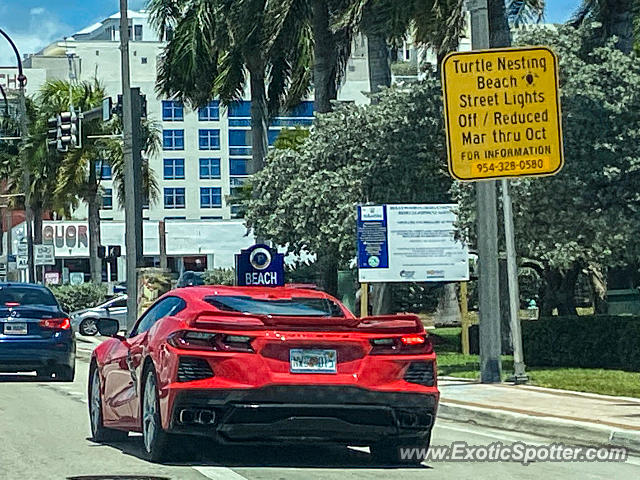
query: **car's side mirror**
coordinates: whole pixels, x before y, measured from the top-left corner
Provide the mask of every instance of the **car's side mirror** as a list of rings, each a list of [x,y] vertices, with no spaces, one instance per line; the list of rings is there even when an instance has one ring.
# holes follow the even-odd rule
[[[100,335],[104,336],[113,337],[118,337],[118,333],[120,328],[119,323],[117,320],[110,318],[101,318],[96,321],[96,326],[98,331]]]

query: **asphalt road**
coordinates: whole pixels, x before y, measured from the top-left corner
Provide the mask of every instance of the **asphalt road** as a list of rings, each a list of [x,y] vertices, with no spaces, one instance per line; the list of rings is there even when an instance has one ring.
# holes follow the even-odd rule
[[[172,465],[154,465],[143,460],[141,436],[131,436],[127,442],[109,445],[96,445],[88,439],[89,426],[86,399],[87,364],[86,359],[88,345],[79,345],[84,351],[78,363],[76,381],[72,384],[36,382],[35,377],[27,375],[0,375],[0,479],[9,480],[46,479],[114,480],[197,479],[261,480],[370,479],[382,480],[399,479],[528,479],[552,478],[573,479],[619,478],[624,479],[640,478],[640,457],[630,457],[626,463],[536,463],[526,466],[516,463],[429,462],[414,468],[386,468],[374,464],[365,449],[319,448],[309,445],[293,449],[242,447],[220,449],[201,440],[189,445],[182,458]],[[431,445],[444,445],[463,440],[472,445],[485,445],[497,441],[507,444],[519,441],[531,444],[553,443],[549,439],[443,421],[438,421]]]

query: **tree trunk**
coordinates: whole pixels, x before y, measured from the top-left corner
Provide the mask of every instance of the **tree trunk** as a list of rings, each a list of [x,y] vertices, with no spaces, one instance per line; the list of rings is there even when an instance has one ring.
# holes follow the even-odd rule
[[[384,36],[376,34],[367,34],[368,54],[368,62],[369,74],[370,90],[372,94],[380,92],[382,88],[391,86],[391,72],[389,48]]]
[[[34,244],[42,244],[43,237],[42,234],[42,228],[43,224],[42,217],[42,205],[38,203],[32,203],[33,219],[33,230]]]
[[[337,296],[338,292],[338,263],[335,259],[335,256],[329,255],[331,254],[326,254],[324,260],[323,277],[323,286],[325,291],[329,294],[333,296]]]
[[[506,13],[505,4],[505,0],[488,0],[488,12],[490,32],[490,48],[507,47],[511,46],[511,37],[510,30]]]
[[[633,16],[632,12],[634,0],[618,0],[609,3],[610,14],[603,18],[605,31],[610,36],[616,36],[618,39],[616,45],[618,49],[627,54],[632,51],[634,38],[633,33]]]
[[[264,166],[264,162],[268,149],[268,119],[267,98],[265,84],[265,76],[263,68],[251,68],[250,73],[251,111],[252,158],[248,170],[248,174],[254,174],[260,171]]]
[[[337,99],[336,69],[336,44],[330,28],[330,24],[328,4],[325,0],[312,0],[313,24],[314,46],[314,63],[313,68],[314,82],[314,108],[317,113],[327,113],[332,111],[332,106],[331,101]]]
[[[455,283],[445,283],[442,288],[440,297],[438,302],[438,306],[436,314],[436,325],[449,326],[460,325],[461,319],[460,304],[458,300]]]
[[[545,276],[545,291],[540,310],[542,316],[551,316],[554,309],[557,309],[558,315],[577,315],[575,300],[575,288],[578,276],[581,270],[581,266],[574,266],[564,273],[557,269],[549,269]]]
[[[88,195],[86,199],[88,207],[88,223],[89,245],[89,256],[91,281],[95,283],[102,283],[102,260],[98,256],[98,248],[100,244],[100,215],[99,210],[100,206],[98,202],[98,186],[96,170],[92,161],[89,168],[88,189]]]
[[[592,294],[592,301],[594,309],[594,313],[599,314],[607,314],[607,309],[606,297],[607,289],[607,282],[606,275],[601,267],[597,265],[592,264],[588,266],[588,271]]]
[[[371,294],[372,314],[377,315],[392,314],[392,291],[391,284],[387,283],[377,283],[373,285]]]

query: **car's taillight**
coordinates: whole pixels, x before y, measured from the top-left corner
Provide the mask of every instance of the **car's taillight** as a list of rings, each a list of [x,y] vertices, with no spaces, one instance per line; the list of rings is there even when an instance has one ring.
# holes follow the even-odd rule
[[[372,347],[370,354],[429,354],[433,352],[433,346],[429,338],[423,334],[416,334],[412,335],[408,335],[392,337],[373,338],[369,341]]]
[[[174,347],[183,349],[194,350],[199,350],[242,352],[253,353],[254,351],[251,345],[252,337],[241,335],[231,335],[220,333],[207,332],[188,330],[183,330],[172,333],[167,339],[167,342]]]
[[[66,317],[63,318],[43,319],[39,322],[40,327],[58,330],[66,330],[70,329],[70,319]]]

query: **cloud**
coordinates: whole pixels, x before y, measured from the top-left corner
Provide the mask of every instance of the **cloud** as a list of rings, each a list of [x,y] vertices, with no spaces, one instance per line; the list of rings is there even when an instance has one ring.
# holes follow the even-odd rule
[[[45,12],[45,8],[43,7],[35,7],[30,9],[30,14],[33,15],[40,15],[44,13]]]
[[[54,41],[72,33],[73,29],[53,16],[47,16],[43,17],[38,14],[34,14],[27,25],[19,27],[6,27],[5,30],[15,43],[21,56],[37,52]],[[4,48],[4,45],[0,45],[0,66],[16,66],[16,58],[11,48]],[[31,10],[39,10],[39,7]],[[0,39],[3,43],[5,39]]]

